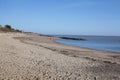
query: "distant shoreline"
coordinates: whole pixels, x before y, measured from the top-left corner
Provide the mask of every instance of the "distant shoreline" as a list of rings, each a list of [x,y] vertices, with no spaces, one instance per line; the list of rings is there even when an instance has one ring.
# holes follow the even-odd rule
[[[114,37],[116,36],[112,37],[102,36],[95,37],[97,36],[80,36],[82,35],[76,36],[67,35],[61,36],[63,35],[59,35],[57,36],[53,36],[56,37],[60,38],[62,39],[56,41],[56,42],[67,45],[72,46],[80,47],[85,48],[96,50],[100,50],[110,52],[120,53],[120,51],[118,48],[118,50],[113,47],[118,47],[119,48],[120,46],[119,47],[120,42],[119,44],[120,37]],[[61,38],[62,36],[64,38]],[[94,47],[95,45],[97,47]],[[94,46],[92,46],[93,44]]]
[[[105,52],[112,53],[120,54],[120,52],[113,52],[115,51],[111,52],[113,51],[100,50],[90,48],[78,46],[75,46],[71,45],[58,42],[55,42],[58,40],[53,41],[58,44],[69,46],[75,47],[78,48],[89,49],[90,50],[101,51]]]

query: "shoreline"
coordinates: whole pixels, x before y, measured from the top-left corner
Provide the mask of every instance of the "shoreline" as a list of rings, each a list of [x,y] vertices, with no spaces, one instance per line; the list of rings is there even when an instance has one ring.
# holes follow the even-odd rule
[[[60,44],[68,45],[68,46],[79,47],[80,48],[92,49],[92,50],[105,51],[105,52],[117,53],[117,54],[120,54],[120,52],[119,49],[117,50],[116,49],[112,49],[112,46],[110,47],[110,46],[107,46],[105,48],[102,48],[102,46],[100,48],[98,47],[98,49],[96,47],[94,47],[93,48],[90,46],[88,47],[88,46],[84,46],[83,47],[78,43],[79,45],[74,45],[74,44],[72,44],[69,42],[69,40],[71,40],[74,39],[74,36],[71,36],[71,37],[69,35],[68,36],[67,35],[65,36],[64,34],[63,37],[61,35],[55,36],[61,38],[61,40],[57,40],[55,42],[60,43]],[[83,39],[82,41],[88,41],[89,44],[89,38],[87,38],[87,37],[90,37],[90,36],[87,36],[87,37],[86,36],[84,36],[83,37],[80,35],[80,38],[75,38],[75,39]],[[105,36],[98,36],[98,37],[105,37]],[[78,40],[73,40],[73,41],[78,41]],[[96,36],[92,36],[92,37],[96,37]],[[68,41],[68,43],[66,44],[67,41]],[[113,36],[113,37],[116,37],[116,36]],[[103,47],[105,46],[101,43],[103,45]],[[113,47],[116,45],[113,45]],[[81,40],[79,40],[80,42]],[[105,41],[106,42],[106,40]],[[54,36],[53,36],[54,37]],[[108,36],[107,36],[108,37]],[[109,36],[110,37],[110,36]],[[119,37],[119,36],[118,36]],[[86,37],[86,38],[85,37]],[[87,40],[88,39],[88,40]],[[117,40],[116,40],[117,41]],[[62,41],[62,42],[61,41]],[[82,43],[82,42],[81,42]],[[110,43],[109,43],[110,44]],[[91,44],[92,45],[92,44]],[[96,44],[95,44],[96,45]],[[107,45],[107,44],[106,44]],[[119,47],[119,46],[118,47]]]
[[[54,41],[57,45],[58,44],[69,46],[79,48],[92,50],[99,51],[101,51],[109,53],[120,54],[120,52],[116,52],[103,50],[99,50],[90,48],[77,46],[74,46],[62,43],[56,42],[56,40]]]
[[[120,78],[120,54],[116,54],[114,53],[101,51],[71,46],[66,45],[57,43],[54,41],[60,38],[48,37],[44,36],[40,36],[37,34],[28,34],[22,33],[24,34],[18,33],[0,33],[0,38],[1,36],[0,43],[0,73],[1,71],[0,79],[11,80],[119,80]]]

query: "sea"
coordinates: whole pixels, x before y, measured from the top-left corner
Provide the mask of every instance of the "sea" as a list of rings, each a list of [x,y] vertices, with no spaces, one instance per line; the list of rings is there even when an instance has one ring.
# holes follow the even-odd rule
[[[79,47],[92,49],[105,51],[112,52],[120,53],[120,36],[90,36],[76,35],[53,35],[51,36],[58,37],[62,37],[77,38],[81,38],[86,40],[65,40],[67,39],[56,40],[57,43],[68,45],[73,46]]]

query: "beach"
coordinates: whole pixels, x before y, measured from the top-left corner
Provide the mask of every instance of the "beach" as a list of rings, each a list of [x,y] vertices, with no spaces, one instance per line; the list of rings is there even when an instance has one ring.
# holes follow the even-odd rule
[[[119,53],[115,53],[102,51],[88,49],[70,46],[65,45],[61,44],[55,43],[55,40],[57,40],[60,38],[56,38],[44,36],[40,36],[37,34],[29,33],[0,33],[0,80],[120,80],[120,55]]]

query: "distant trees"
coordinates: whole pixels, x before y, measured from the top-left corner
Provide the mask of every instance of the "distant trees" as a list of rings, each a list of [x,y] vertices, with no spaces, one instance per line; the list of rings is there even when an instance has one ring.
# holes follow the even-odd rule
[[[0,25],[0,28],[2,28],[2,25]]]
[[[22,32],[22,30],[20,30],[16,29],[16,32]]]
[[[5,25],[5,28],[12,29],[11,25]]]
[[[11,25],[5,25],[3,28],[2,25],[0,25],[0,32],[24,32],[21,30],[12,28]]]

